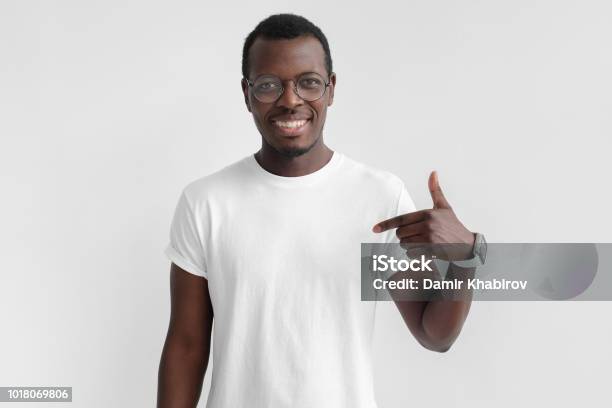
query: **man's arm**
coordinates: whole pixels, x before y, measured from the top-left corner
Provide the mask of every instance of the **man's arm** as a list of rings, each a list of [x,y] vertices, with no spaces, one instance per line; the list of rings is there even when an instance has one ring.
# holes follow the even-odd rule
[[[475,234],[469,231],[459,220],[442,192],[436,172],[432,172],[427,183],[433,202],[433,208],[400,215],[378,223],[372,229],[377,233],[396,228],[396,234],[402,247],[414,245],[425,244],[435,251],[442,250],[443,255],[438,257],[444,260],[461,260],[470,258],[475,242]],[[444,290],[433,293],[431,297],[422,297],[418,300],[396,300],[395,302],[406,324],[419,343],[430,350],[444,352],[449,349],[459,334],[468,314],[471,305],[472,293],[466,289],[464,284],[464,290],[450,292],[452,296],[447,296]],[[474,268],[460,268],[451,263],[445,279],[465,281],[474,274]],[[402,272],[398,272],[394,277],[401,277]],[[436,269],[437,278],[441,279]],[[422,289],[422,282],[418,283]]]
[[[169,326],[160,362],[158,377],[158,393],[157,404],[158,408],[192,408],[196,406],[201,394],[203,380],[207,367],[209,357],[213,319],[213,311],[208,289],[208,283],[207,279],[189,273],[172,263],[171,268],[170,286],[171,290],[171,313]]]
[[[467,280],[473,278],[475,268],[466,269],[457,267],[450,263],[445,279],[464,282],[460,290],[447,290],[442,289],[434,291],[429,300],[398,300],[394,301],[405,323],[413,335],[422,346],[432,351],[443,352],[448,351],[459,335],[470,309],[472,298],[472,292],[466,285]],[[418,279],[420,288],[423,284],[422,279]],[[400,278],[401,272],[391,279]],[[438,280],[440,278],[436,271]]]

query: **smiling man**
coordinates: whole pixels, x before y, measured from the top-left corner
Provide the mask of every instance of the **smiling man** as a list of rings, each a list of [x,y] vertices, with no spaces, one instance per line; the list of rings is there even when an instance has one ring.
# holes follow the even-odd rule
[[[214,339],[212,381],[207,403],[208,408],[332,408],[376,408],[372,378],[371,343],[376,303],[360,301],[360,242],[398,242],[463,243],[473,250],[476,235],[462,225],[445,199],[433,172],[429,182],[434,208],[417,211],[401,180],[392,174],[366,166],[330,148],[324,142],[323,131],[328,109],[333,103],[336,82],[328,42],[322,31],[308,20],[288,13],[265,18],[249,35],[244,43],[241,85],[245,103],[261,136],[261,150],[184,187],[175,212],[166,253],[171,261],[171,318],[159,370],[158,407],[195,407],[207,368],[212,334]],[[447,351],[460,332],[471,302],[430,301],[396,303],[407,326],[422,346],[438,352]]]

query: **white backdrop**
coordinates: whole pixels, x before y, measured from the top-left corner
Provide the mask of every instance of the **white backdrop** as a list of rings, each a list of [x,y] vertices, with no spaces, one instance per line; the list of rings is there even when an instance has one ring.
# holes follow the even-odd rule
[[[75,407],[118,407],[153,406],[155,399],[158,363],[169,317],[169,262],[163,254],[173,210],[183,185],[258,150],[260,138],[239,92],[242,40],[261,19],[276,11],[300,13],[320,26],[328,37],[338,78],[335,102],[328,113],[325,135],[328,145],[357,160],[397,173],[405,182],[418,207],[430,207],[426,176],[436,168],[447,197],[468,228],[484,232],[490,242],[610,242],[610,149],[612,98],[612,5],[604,0],[423,1],[354,3],[312,1],[299,5],[282,1],[209,3],[202,1],[6,1],[0,2],[0,182],[2,186],[0,244],[3,266],[0,278],[0,386],[51,385],[73,386]],[[604,406],[609,399],[608,369],[612,362],[611,303],[480,303],[475,303],[459,340],[447,354],[428,353],[413,340],[392,304],[380,304],[375,344],[377,394],[380,408],[420,407]]]

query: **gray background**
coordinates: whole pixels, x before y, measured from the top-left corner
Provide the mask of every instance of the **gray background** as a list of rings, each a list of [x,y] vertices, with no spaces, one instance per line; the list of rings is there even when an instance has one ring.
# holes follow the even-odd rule
[[[168,260],[163,256],[171,215],[184,184],[256,151],[261,140],[239,93],[241,41],[257,22],[271,13],[290,11],[305,15],[321,27],[330,39],[338,82],[325,133],[330,146],[358,160],[394,172],[404,180],[419,209],[431,206],[426,176],[436,168],[447,197],[468,228],[485,232],[490,242],[610,242],[609,190],[612,87],[612,7],[608,1],[447,1],[343,3],[325,1],[289,2],[119,1],[1,1],[0,6],[0,180],[2,186],[0,244],[3,268],[0,278],[0,385],[72,385],[74,407],[153,406],[159,357],[169,318]],[[603,406],[608,400],[612,305],[608,303],[486,303],[474,304],[463,333],[449,353],[439,355],[422,349],[412,338],[392,303],[380,304],[375,342],[377,394],[380,408],[429,405],[450,407]]]

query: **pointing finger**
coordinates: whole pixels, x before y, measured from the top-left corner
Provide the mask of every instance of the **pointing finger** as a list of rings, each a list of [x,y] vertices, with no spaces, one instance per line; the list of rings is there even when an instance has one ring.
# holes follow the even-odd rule
[[[373,232],[378,233],[394,228],[397,228],[403,225],[415,223],[421,221],[425,218],[425,212],[429,210],[422,210],[414,212],[403,214],[380,222],[373,227]]]

